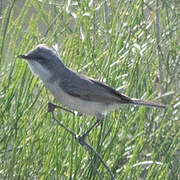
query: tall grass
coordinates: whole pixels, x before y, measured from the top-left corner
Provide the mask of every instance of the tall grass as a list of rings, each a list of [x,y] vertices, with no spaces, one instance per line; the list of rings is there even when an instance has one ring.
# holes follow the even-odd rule
[[[0,143],[0,179],[110,179],[109,173],[93,154],[89,154],[74,138],[52,120],[51,114],[47,113],[47,105],[49,101],[59,104],[49,92],[48,93],[39,79],[32,75],[26,63],[17,58],[17,55],[26,53],[32,48],[41,43],[54,47],[62,60],[69,68],[102,81],[130,96],[145,99],[155,99],[169,106],[166,110],[140,107],[124,106],[106,116],[103,125],[93,130],[87,140],[102,157],[117,179],[180,179],[180,118],[179,108],[180,104],[179,81],[180,43],[179,12],[177,1],[159,1],[159,3],[152,1],[123,1],[119,0],[105,1],[53,1],[48,0],[40,1],[35,0],[21,1],[12,0],[7,2],[2,0],[0,12]],[[57,110],[56,118],[79,135],[85,132],[95,119],[89,116],[74,116],[69,113]]]

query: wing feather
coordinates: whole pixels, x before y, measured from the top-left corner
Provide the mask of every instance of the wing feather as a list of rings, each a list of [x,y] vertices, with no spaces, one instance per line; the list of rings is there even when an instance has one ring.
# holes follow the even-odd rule
[[[67,93],[72,96],[75,97],[79,98],[83,100],[99,102],[107,104],[120,103],[130,103],[131,99],[130,98],[126,96],[121,94],[112,88],[98,81],[87,77],[83,75],[78,74],[72,71],[70,71],[70,73],[67,79],[62,78],[64,79],[60,83],[61,88]]]

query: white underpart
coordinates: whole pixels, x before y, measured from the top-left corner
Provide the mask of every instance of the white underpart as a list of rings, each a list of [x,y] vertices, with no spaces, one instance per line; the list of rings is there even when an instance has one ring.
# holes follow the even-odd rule
[[[50,82],[49,80],[51,76],[50,71],[49,71],[42,66],[37,62],[33,61],[28,61],[28,63],[32,72],[37,75],[43,81],[45,85],[59,102],[67,107],[72,110],[75,110],[81,113],[85,113],[87,114],[94,115],[98,118],[102,118],[104,114],[108,111],[113,109],[117,107],[117,105],[107,105],[99,102],[87,101],[81,99],[77,97],[74,97],[63,91],[61,87],[59,87],[59,85],[58,81],[56,81]]]
[[[50,72],[46,69],[39,63],[35,61],[29,60],[28,59],[28,64],[30,68],[30,70],[31,70],[33,74],[38,75],[38,76],[43,82],[49,79],[51,76]]]

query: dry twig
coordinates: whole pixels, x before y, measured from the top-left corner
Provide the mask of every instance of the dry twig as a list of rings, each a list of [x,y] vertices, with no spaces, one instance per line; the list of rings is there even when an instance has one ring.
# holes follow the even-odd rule
[[[70,129],[68,128],[58,120],[55,118],[54,111],[57,108],[59,108],[72,113],[74,114],[75,113],[71,111],[60,106],[55,105],[51,103],[48,103],[48,112],[51,112],[52,113],[52,117],[55,122],[62,127],[76,139],[79,143],[80,144],[85,147],[86,150],[90,153],[94,153],[94,154],[100,162],[105,167],[109,174],[112,180],[115,180],[115,178],[111,170],[110,169],[103,160],[101,156],[99,154],[91,145],[87,143],[85,139],[81,136],[79,136]],[[101,180],[102,178],[100,176],[99,172],[98,175]]]

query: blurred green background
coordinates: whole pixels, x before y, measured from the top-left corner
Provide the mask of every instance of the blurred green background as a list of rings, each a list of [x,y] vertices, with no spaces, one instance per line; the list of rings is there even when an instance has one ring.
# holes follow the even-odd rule
[[[89,179],[110,179],[110,175],[93,154],[89,154],[76,140],[53,121],[51,115],[47,111],[47,105],[49,101],[59,104],[47,90],[37,77],[32,75],[26,63],[16,57],[20,54],[24,54],[37,45],[43,43],[55,49],[63,62],[69,68],[102,81],[115,88],[126,95],[147,100],[155,100],[170,106],[165,110],[152,108],[124,106],[113,112],[108,113],[102,126],[93,130],[87,140],[97,151],[111,170],[117,179],[152,179],[173,180],[180,179],[180,78],[180,4],[178,0],[167,1],[117,0],[108,1],[104,0],[63,1],[53,0],[0,0],[0,7],[0,179]],[[78,134],[85,132],[94,121],[93,117],[84,115],[80,117],[58,110],[56,115],[59,120]]]

